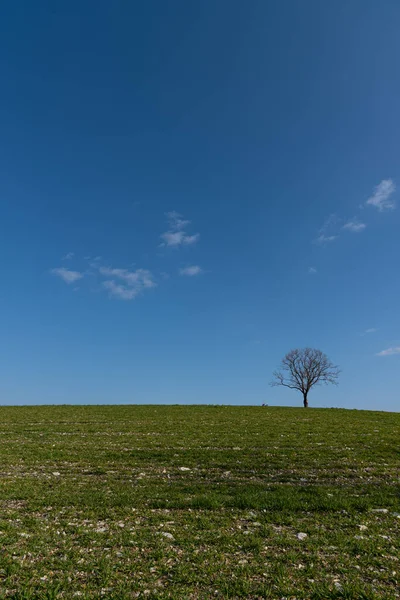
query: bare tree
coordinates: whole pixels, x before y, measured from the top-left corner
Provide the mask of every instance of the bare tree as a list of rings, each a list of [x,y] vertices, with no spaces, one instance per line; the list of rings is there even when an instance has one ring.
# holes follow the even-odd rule
[[[338,367],[333,364],[323,352],[317,349],[308,348],[302,349],[295,349],[288,352],[281,362],[280,369],[273,373],[274,378],[270,385],[275,386],[282,386],[298,390],[303,394],[303,403],[305,408],[308,407],[308,393],[313,386],[321,383],[338,385],[337,382],[340,371]]]

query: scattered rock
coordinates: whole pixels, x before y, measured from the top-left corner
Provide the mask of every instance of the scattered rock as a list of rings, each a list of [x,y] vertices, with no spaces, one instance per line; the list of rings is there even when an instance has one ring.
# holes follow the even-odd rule
[[[54,477],[55,476],[60,476],[60,472],[56,471],[52,473]]]
[[[360,531],[364,531],[368,529],[369,528],[365,525],[358,525],[358,529],[359,527]]]
[[[371,512],[378,513],[380,513],[385,514],[389,512],[389,510],[385,508],[378,508],[376,509],[371,509]]]
[[[308,536],[308,534],[303,532],[299,532],[297,535],[297,537],[299,540],[303,540],[307,538]]]
[[[187,467],[180,467],[178,468],[182,471],[190,471],[191,469]]]
[[[341,586],[340,582],[336,581],[334,583],[335,588],[339,591],[342,591],[343,589],[342,584]]]
[[[172,534],[168,532],[159,532],[159,535],[161,535],[169,539],[173,540],[174,538]]]

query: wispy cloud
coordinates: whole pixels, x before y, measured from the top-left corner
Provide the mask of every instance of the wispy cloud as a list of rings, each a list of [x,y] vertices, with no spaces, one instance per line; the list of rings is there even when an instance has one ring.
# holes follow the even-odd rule
[[[117,278],[122,280],[128,285],[133,287],[135,286],[139,286],[143,288],[151,288],[156,286],[151,272],[145,269],[138,269],[135,271],[130,271],[126,269],[117,268],[113,268],[101,266],[99,269],[100,274],[109,277]]]
[[[334,230],[336,227],[339,220],[336,214],[331,214],[320,229],[317,238],[314,240],[316,244],[324,245],[324,244],[332,242],[339,237]]]
[[[356,233],[360,233],[366,229],[367,225],[356,217],[345,222],[335,214],[331,214],[320,229],[316,238],[314,241],[316,244],[323,245],[333,242],[339,237],[338,231],[338,227],[345,231]],[[375,207],[380,211],[390,210],[395,208],[396,204],[392,197],[396,189],[395,182],[391,179],[384,179],[376,186],[372,194],[367,200],[364,205],[359,206],[362,208],[367,205]]]
[[[190,266],[180,269],[179,273],[183,276],[195,276],[201,274],[203,271],[201,267],[197,265],[192,265],[194,266]]]
[[[377,356],[388,356],[393,355],[400,354],[400,346],[398,347],[392,347],[385,350],[380,351],[382,352],[377,353]]]
[[[165,243],[163,245],[171,246],[190,245],[196,243],[199,239],[200,235],[198,234],[190,235],[186,235],[185,231],[180,231],[172,232],[174,231],[169,231],[162,234],[161,237]]]
[[[102,283],[103,287],[109,291],[110,295],[118,298],[124,300],[131,300],[137,297],[140,292],[136,289],[125,286],[118,284],[113,280],[107,280]]]
[[[378,331],[377,328],[369,328],[364,331],[364,334],[370,334],[374,333]]]
[[[70,270],[63,267],[51,269],[50,273],[61,278],[66,284],[71,284],[83,278],[83,274],[77,271]]]
[[[309,267],[308,272],[311,275],[313,275],[317,273],[317,269],[314,267]]]
[[[183,218],[180,214],[175,211],[167,212],[166,214],[169,226],[169,230],[165,232],[161,235],[162,242],[161,246],[177,247],[183,245],[190,245],[195,244],[199,239],[201,235],[197,233],[189,236],[185,229],[190,225],[190,221]]]
[[[68,260],[72,259],[75,255],[74,252],[69,252],[63,256],[62,260]]]
[[[183,219],[182,215],[175,211],[171,211],[166,213],[166,216],[168,220],[170,228],[175,231],[185,229],[189,224],[190,226],[191,221]]]
[[[337,235],[333,235],[327,236],[325,234],[321,233],[316,239],[315,242],[322,245],[330,242],[332,242],[338,238],[338,236]]]
[[[380,211],[389,210],[395,208],[395,201],[391,197],[396,189],[396,185],[392,179],[384,179],[376,186],[372,195],[366,202],[366,204],[372,206],[376,207]]]
[[[125,300],[132,300],[147,289],[153,288],[157,285],[154,280],[152,273],[145,269],[138,269],[134,271],[129,271],[128,269],[100,266],[98,269],[99,273],[104,276],[113,279],[108,279],[102,283],[103,287],[108,290],[110,295]],[[121,280],[124,283],[119,283],[115,280]]]
[[[356,219],[354,219],[345,223],[342,228],[343,229],[351,232],[358,233],[362,231],[366,228],[366,224],[361,222]]]

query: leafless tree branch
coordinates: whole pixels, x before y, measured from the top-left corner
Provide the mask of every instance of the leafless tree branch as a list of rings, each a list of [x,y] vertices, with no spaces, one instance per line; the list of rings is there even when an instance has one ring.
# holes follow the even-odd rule
[[[304,406],[308,407],[308,393],[313,386],[324,383],[337,385],[340,369],[331,362],[325,353],[317,349],[308,348],[302,349],[294,349],[287,353],[281,362],[280,369],[273,373],[273,377],[272,386],[282,386],[300,391],[303,395]]]

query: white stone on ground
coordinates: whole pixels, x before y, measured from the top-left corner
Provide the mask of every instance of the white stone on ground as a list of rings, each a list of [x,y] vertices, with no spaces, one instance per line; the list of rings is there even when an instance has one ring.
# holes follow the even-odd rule
[[[168,532],[159,532],[159,534],[169,539],[172,539],[173,541],[174,538],[172,534]]]

